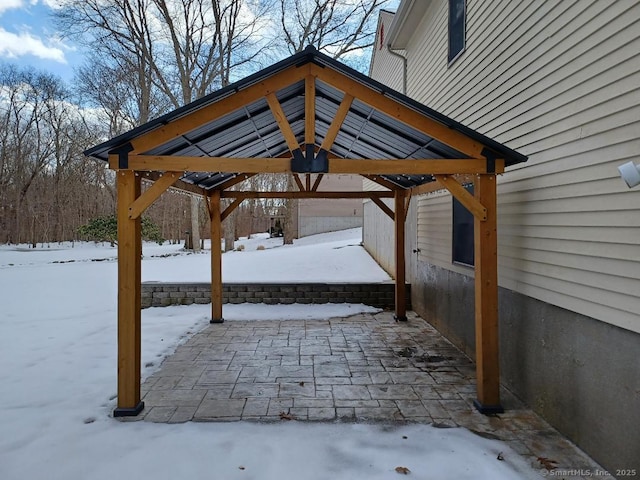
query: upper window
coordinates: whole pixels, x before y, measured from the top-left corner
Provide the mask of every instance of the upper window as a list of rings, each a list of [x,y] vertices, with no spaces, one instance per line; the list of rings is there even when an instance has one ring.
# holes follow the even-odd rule
[[[466,21],[466,0],[449,0],[448,44],[448,60],[450,65],[465,49],[466,39],[465,37]]]

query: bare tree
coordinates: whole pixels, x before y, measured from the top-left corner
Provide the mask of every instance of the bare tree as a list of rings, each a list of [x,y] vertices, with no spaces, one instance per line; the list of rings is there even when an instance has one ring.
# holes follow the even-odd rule
[[[377,12],[390,0],[279,0],[280,12],[280,23],[283,34],[282,39],[290,53],[295,53],[303,50],[306,46],[311,45],[330,56],[343,59],[351,53],[364,50],[373,44],[375,36],[375,24]]]
[[[104,202],[99,180],[106,177],[104,166],[88,165],[82,154],[83,148],[99,139],[100,130],[93,125],[89,125],[69,92],[58,78],[33,70],[4,65],[0,69],[0,242],[35,242],[73,238],[77,226],[86,221],[86,214],[100,204],[112,206],[108,198]]]
[[[96,104],[103,108],[114,134],[148,121],[151,117],[179,107],[229,83],[234,71],[250,64],[260,55],[264,42],[258,32],[261,17],[266,13],[269,3],[262,1],[238,0],[72,0],[57,12],[58,23],[68,35],[90,46],[95,53],[79,74],[79,82],[85,94],[91,96]],[[191,232],[199,232],[198,215],[192,215]],[[194,205],[194,211],[200,209],[200,205]]]

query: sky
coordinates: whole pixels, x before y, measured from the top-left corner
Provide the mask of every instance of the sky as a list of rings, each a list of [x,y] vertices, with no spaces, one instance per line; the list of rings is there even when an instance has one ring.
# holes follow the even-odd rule
[[[75,67],[82,65],[82,54],[78,47],[65,40],[61,40],[51,15],[61,0],[0,0],[0,62],[7,63],[12,63],[22,67],[31,66],[40,70],[45,70],[58,76],[69,82],[73,77]]]
[[[71,82],[73,78],[75,69],[82,65],[83,59],[83,53],[79,46],[67,39],[61,39],[52,16],[54,10],[58,8],[62,0],[0,0],[0,63],[10,63],[23,67],[33,67],[39,70],[44,70],[60,77],[66,82]],[[393,0],[385,8],[394,9],[400,0]]]

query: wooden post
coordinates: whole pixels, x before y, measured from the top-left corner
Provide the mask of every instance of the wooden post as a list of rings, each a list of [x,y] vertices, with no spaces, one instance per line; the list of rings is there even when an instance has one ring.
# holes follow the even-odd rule
[[[478,216],[474,216],[475,278],[475,320],[477,397],[474,404],[481,413],[500,413],[504,411],[500,403],[499,348],[498,323],[497,245],[496,175],[476,175],[474,186],[474,196],[486,209],[486,220],[482,221]]]
[[[130,219],[130,206],[140,195],[140,177],[130,170],[117,171],[118,256],[118,394],[117,407],[114,411],[114,417],[137,416],[144,407],[140,392],[141,358],[141,256],[142,250],[140,217]]]
[[[406,191],[399,189],[394,192],[395,213],[394,217],[395,237],[395,266],[396,270],[395,281],[395,317],[396,321],[407,321],[406,310],[405,267],[405,201]]]
[[[222,308],[223,299],[222,278],[221,225],[220,194],[220,190],[215,190],[210,198],[211,241],[211,289],[212,315],[210,323],[223,323]]]

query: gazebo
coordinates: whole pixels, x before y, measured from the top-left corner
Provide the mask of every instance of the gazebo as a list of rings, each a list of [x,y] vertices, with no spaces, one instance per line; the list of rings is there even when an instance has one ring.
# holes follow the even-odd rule
[[[498,143],[310,48],[185,106],[85,151],[87,156],[108,162],[117,177],[118,257],[118,398],[114,416],[135,416],[144,409],[140,391],[141,359],[141,214],[169,187],[204,196],[211,221],[211,323],[222,322],[222,249],[213,247],[221,242],[221,222],[246,198],[369,198],[393,219],[395,236],[395,319],[406,321],[405,266],[405,223],[410,197],[435,184],[446,189],[474,215],[476,364],[477,382],[476,408],[484,413],[502,412],[499,389],[496,204],[496,176],[511,165],[527,161],[527,157]],[[263,173],[293,174],[298,191],[266,192],[228,190],[251,176]],[[324,174],[359,174],[386,188],[382,191],[336,192],[317,191]],[[473,178],[474,194],[470,194],[457,179],[461,176]],[[155,182],[142,193],[142,178]],[[233,200],[223,211],[220,204],[224,197]],[[382,199],[393,198],[393,211]]]

